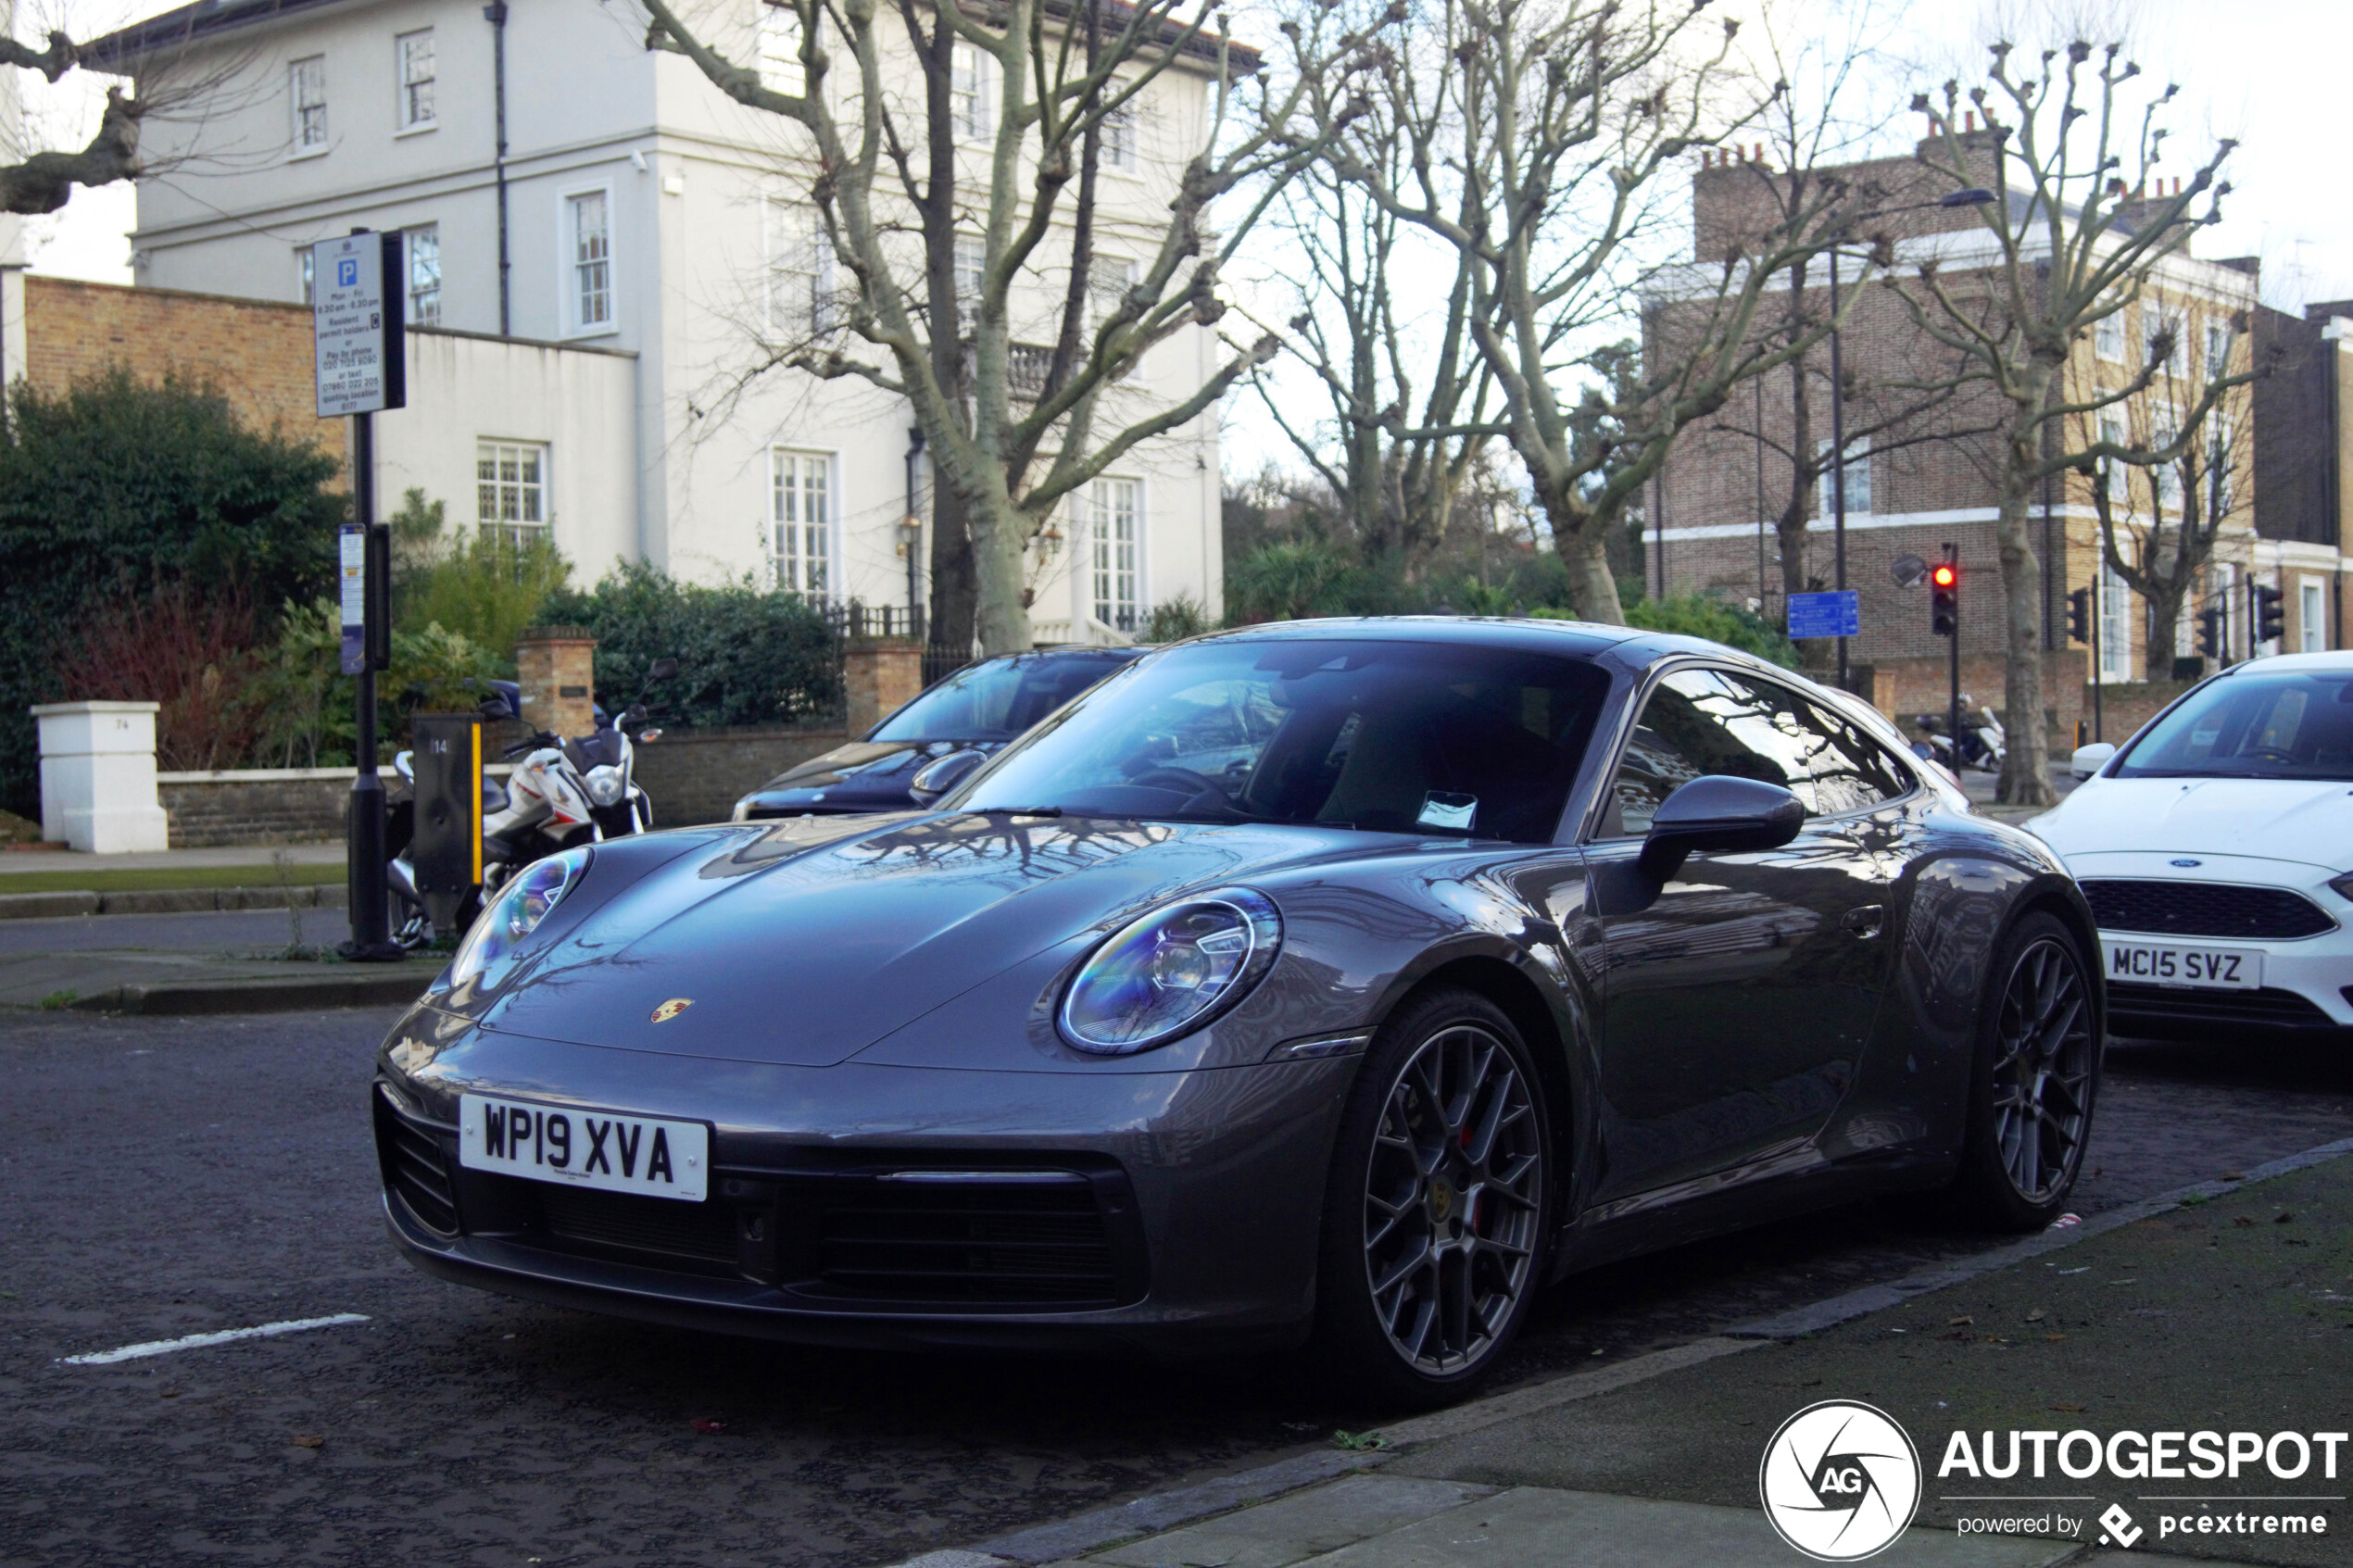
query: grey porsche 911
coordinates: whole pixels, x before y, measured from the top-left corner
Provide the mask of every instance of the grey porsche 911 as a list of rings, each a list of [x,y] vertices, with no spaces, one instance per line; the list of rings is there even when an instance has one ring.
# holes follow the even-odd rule
[[[672,1323],[837,1344],[1056,1346],[1122,1342],[1164,1355],[1314,1347],[1360,1389],[1416,1403],[1453,1398],[1491,1368],[1540,1290],[1592,1263],[1884,1190],[1926,1192],[1977,1223],[2022,1230],[2049,1223],[2076,1182],[2098,1094],[2104,1002],[2092,915],[2060,862],[2034,838],[1980,816],[1868,706],[1696,639],[1574,623],[1403,619],[1278,623],[1179,643],[1130,664],[946,787],[930,810],[686,828],[565,852],[514,878],[383,1047],[371,1098],[391,1235],[418,1267],[493,1291]]]

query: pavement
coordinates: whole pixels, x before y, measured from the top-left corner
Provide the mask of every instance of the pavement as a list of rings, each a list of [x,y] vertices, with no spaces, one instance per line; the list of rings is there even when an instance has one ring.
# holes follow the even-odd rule
[[[69,1008],[136,1013],[253,1012],[408,1002],[424,989],[447,955],[422,956],[396,964],[352,964],[333,958],[333,947],[349,935],[346,911],[331,906],[156,915],[90,915],[0,921],[0,1008]],[[308,948],[313,957],[288,958],[288,949]]]
[[[2143,1217],[2077,1240],[2050,1232],[1949,1284],[1818,1332],[1778,1334],[1771,1323],[1738,1328],[1634,1364],[1560,1380],[1352,1437],[1359,1445],[908,1562],[908,1568],[1475,1568],[1569,1562],[1598,1568],[1667,1562],[1781,1568],[1805,1560],[1774,1534],[1758,1501],[1760,1460],[1784,1421],[1823,1399],[1865,1401],[1903,1426],[1922,1461],[1917,1521],[1876,1561],[1936,1568],[2018,1568],[2068,1562],[2341,1564],[2353,1560],[2345,1432],[2353,1410],[2353,1139],[2318,1159],[2293,1160],[2140,1206]],[[2295,1471],[2293,1449],[2231,1479],[2163,1481],[2095,1471],[2088,1479],[1980,1476],[1953,1462],[1956,1443],[1976,1450],[2013,1431],[2070,1435],[2081,1429],[2105,1444],[2116,1433],[2338,1433],[2334,1462]]]
[[[51,874],[75,869],[116,871],[255,867],[266,883],[274,855],[283,853],[293,865],[341,864],[346,859],[346,846],[338,842],[275,847],[223,847],[103,855],[93,855],[66,850],[12,850],[0,854],[0,891],[5,891],[9,875],[31,873]]]

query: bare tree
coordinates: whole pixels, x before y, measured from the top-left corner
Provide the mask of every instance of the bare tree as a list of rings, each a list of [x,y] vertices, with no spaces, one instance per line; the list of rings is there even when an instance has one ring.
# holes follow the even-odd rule
[[[1175,0],[1105,6],[1100,0],[1005,0],[969,9],[956,0],[901,0],[896,13],[872,0],[792,0],[778,8],[796,21],[800,81],[774,82],[697,31],[669,0],[645,0],[648,46],[682,54],[734,100],[799,127],[818,232],[810,277],[839,271],[837,298],[819,287],[800,334],[766,351],[759,368],[859,380],[905,398],[926,440],[939,511],[970,531],[969,619],[948,583],[935,636],[952,644],[966,627],[989,655],[1030,646],[1024,555],[1057,510],[1129,450],[1196,420],[1277,346],[1271,338],[1226,347],[1219,366],[1187,395],[1155,407],[1126,381],[1151,346],[1225,316],[1219,277],[1279,187],[1317,156],[1315,136],[1293,132],[1303,84],[1323,79],[1327,61],[1315,31],[1292,29],[1285,81],[1276,84],[1250,54],[1208,30],[1209,7],[1184,20]],[[1161,78],[1188,60],[1213,79],[1205,126],[1167,183],[1167,207],[1139,242],[1154,254],[1108,287],[1097,271],[1098,173],[1109,143],[1133,135],[1136,117]],[[1212,231],[1211,207],[1230,194],[1242,204]],[[1015,332],[1034,320],[1051,340],[1025,344]],[[829,88],[838,57],[855,80]],[[1344,56],[1363,41],[1342,37],[1331,53]]]
[[[64,207],[76,185],[97,187],[134,178],[144,172],[139,160],[140,123],[148,111],[148,104],[110,85],[97,129],[86,145],[78,151],[48,150],[32,152],[14,162],[0,164],[0,210],[25,215],[47,214]],[[83,64],[83,47],[62,31],[50,31],[44,49],[36,50],[14,37],[0,37],[0,64],[38,73],[52,84]]]
[[[2170,442],[2155,445],[2116,440],[2070,441],[2088,419],[2140,396],[2161,376],[2172,339],[2157,333],[2140,370],[2117,386],[2066,373],[2085,337],[2143,296],[2158,264],[2184,248],[2197,224],[2218,221],[2220,198],[2230,189],[2216,172],[2234,144],[2222,140],[2178,194],[2147,198],[2165,131],[2159,118],[2179,89],[2144,94],[2131,85],[2141,72],[2115,42],[2098,47],[2082,39],[2041,51],[2030,75],[2016,72],[2012,43],[1994,44],[1986,79],[1965,94],[1987,129],[1964,130],[1960,83],[1947,81],[1939,105],[1923,93],[1912,107],[1930,117],[1932,142],[1921,160],[1959,186],[1985,182],[2005,198],[1985,208],[1993,255],[1947,270],[1936,258],[1921,262],[1916,279],[1889,280],[1922,332],[1969,359],[2001,406],[1996,533],[2004,586],[2005,727],[2009,736],[1998,798],[2016,805],[2050,802],[2042,650],[2045,584],[2029,518],[2044,481],[2103,459],[2142,468],[2179,461],[2225,391],[2250,379],[2246,373],[2210,376]],[[2189,216],[2203,197],[2204,216]]]
[[[1753,119],[1770,91],[1751,95],[1730,59],[1733,22],[1707,45],[1695,6],[1621,4],[1617,0],[1436,0],[1383,53],[1368,111],[1350,126],[1342,120],[1358,100],[1320,93],[1314,99],[1336,169],[1391,213],[1455,249],[1467,261],[1469,332],[1502,400],[1497,419],[1420,428],[1422,437],[1469,431],[1504,434],[1525,464],[1581,614],[1601,621],[1624,619],[1604,542],[1684,427],[1718,410],[1733,385],[1788,363],[1828,332],[1820,321],[1791,342],[1770,342],[1754,327],[1774,276],[1818,249],[1835,193],[1823,188],[1738,246],[1650,279],[1654,293],[1644,325],[1645,365],[1629,399],[1617,399],[1587,426],[1609,431],[1608,439],[1579,444],[1573,411],[1595,389],[1591,349],[1639,290],[1664,170]],[[1390,156],[1392,139],[1405,148],[1403,171]]]
[[[2088,427],[2089,416],[2079,417],[2075,445],[2089,450],[2101,440],[2154,451],[2177,449],[2173,460],[2150,467],[2138,485],[2129,465],[2087,457],[2081,466],[2097,514],[2102,560],[2147,608],[2146,667],[2153,680],[2171,673],[2182,612],[2223,530],[2251,513],[2245,471],[2252,462],[2251,401],[2243,386],[2233,387],[2197,428],[2178,433],[2168,427],[2166,411],[2195,396],[2198,387],[2181,367],[2186,352],[2178,328],[2171,334],[2172,352],[2148,395],[2108,416],[2105,433]],[[2229,372],[2224,358],[2246,331],[2243,320],[2208,341],[2205,380],[2219,379]]]

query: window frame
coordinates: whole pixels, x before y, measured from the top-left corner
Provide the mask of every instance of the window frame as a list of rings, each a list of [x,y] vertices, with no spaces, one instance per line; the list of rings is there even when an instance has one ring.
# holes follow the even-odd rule
[[[1088,505],[1086,601],[1089,616],[1101,624],[1130,636],[1139,630],[1148,613],[1149,593],[1146,568],[1146,540],[1149,513],[1147,483],[1141,475],[1099,475],[1087,485]],[[1105,542],[1100,532],[1105,521],[1102,511],[1104,486],[1132,486],[1131,536],[1128,542],[1132,558],[1127,575],[1132,597],[1128,602],[1134,624],[1126,628],[1098,612],[1106,604],[1115,608],[1118,601],[1099,599],[1096,595],[1097,553]],[[1109,571],[1114,583],[1120,574],[1115,558]]]
[[[2104,558],[2099,561],[2097,587],[2098,613],[2095,618],[2093,653],[2096,667],[2095,679],[2101,684],[2131,683],[2133,659],[2131,610],[2134,597],[2129,585]],[[2111,660],[2110,627],[2116,635],[2115,648],[2121,657]]]
[[[1816,457],[1823,464],[1817,475],[1818,517],[1828,520],[1835,515],[1835,482],[1837,467],[1844,468],[1847,514],[1851,518],[1874,516],[1871,453],[1868,445],[1858,452],[1851,451],[1842,465],[1832,466],[1829,461],[1832,441],[1825,437],[1818,439]],[[1859,506],[1856,500],[1858,487],[1862,495]]]
[[[843,597],[837,583],[842,557],[840,480],[840,453],[831,449],[798,447],[780,441],[769,445],[763,546],[772,587],[820,605]],[[786,459],[819,469],[826,511],[819,530],[824,547],[824,582],[813,586],[789,584],[785,579],[785,561],[807,557],[789,558],[776,549],[778,528],[788,526],[805,530],[812,525],[805,520],[790,523],[777,516],[778,500],[786,488],[780,483],[782,463]],[[791,490],[797,498],[807,495],[808,487],[797,477]]]
[[[1642,673],[1618,717],[1616,734],[1609,738],[1603,764],[1591,775],[1590,792],[1579,824],[1565,841],[1579,847],[1640,845],[1646,835],[1605,836],[1601,833],[1602,818],[1613,797],[1611,786],[1622,765],[1643,709],[1657,687],[1674,674],[1695,669],[1730,675],[1779,687],[1810,708],[1826,705],[1767,671],[1719,659],[1687,655],[1663,659]],[[1928,785],[1911,753],[1875,734],[1856,715],[1843,715],[1867,740],[1879,746],[1907,787],[1903,794],[1874,805],[1841,812],[1806,815],[1801,833],[1810,831],[1817,822],[1838,822],[1914,803]],[[1598,756],[1603,752],[1603,738],[1597,731],[1592,743]]]
[[[951,49],[949,88],[951,139],[960,144],[985,143],[993,139],[994,57],[975,44],[960,39]],[[965,62],[969,62],[971,87],[960,90],[956,80]]]
[[[396,138],[437,130],[437,45],[432,25],[395,35]],[[429,73],[421,79],[410,76],[410,46],[419,39],[423,42]],[[424,112],[421,117],[412,113],[417,99],[412,89],[423,87]]]
[[[326,75],[326,56],[324,51],[287,61],[290,120],[290,146],[287,162],[325,156],[332,148],[332,123]],[[315,65],[318,97],[315,105],[306,105],[303,96],[303,69]],[[314,107],[319,113],[317,142],[306,139],[305,111]]]
[[[2093,332],[2095,357],[2099,360],[2120,365],[2125,362],[2127,337],[2122,311],[2120,308],[2098,319],[2094,324]]]
[[[559,282],[565,338],[612,335],[620,331],[618,317],[619,279],[615,238],[616,204],[613,186],[609,182],[563,189],[559,195]],[[602,257],[606,315],[602,321],[584,321],[581,311],[583,296],[578,287],[579,269],[588,264],[579,258],[578,203],[592,196],[603,201],[605,250]]]
[[[816,207],[786,193],[769,192],[761,195],[762,295],[766,328],[774,333],[794,332],[810,341],[836,332],[841,324],[837,306],[836,257]],[[806,288],[805,307],[793,297]]]
[[[530,537],[551,538],[554,524],[552,446],[548,441],[534,438],[477,434],[475,528],[478,540],[487,529],[516,532],[518,546]],[[500,459],[495,455],[504,451],[536,452],[539,461],[539,477],[535,487],[517,477],[518,501],[528,489],[536,488],[541,517],[535,521],[523,519],[481,518],[481,488],[480,465],[484,449],[494,452],[494,464]],[[488,482],[494,488],[503,487],[508,482],[496,478]]]
[[[315,251],[312,245],[305,245],[295,247],[297,299],[303,307],[315,308]]]
[[[441,298],[444,278],[437,222],[417,225],[403,231],[404,301],[407,311],[404,324],[413,326],[439,326],[442,322]],[[433,279],[431,314],[427,317],[421,307],[418,282],[419,243],[421,239],[429,240]]]
[[[2300,572],[2296,578],[2298,611],[2298,652],[2329,652],[2325,583],[2323,577]]]
[[[800,14],[791,4],[779,4],[774,0],[756,0],[760,14],[755,18],[754,67],[763,88],[793,96],[806,96],[808,70],[800,54],[805,42]],[[771,44],[788,37],[791,47],[788,52],[779,53]],[[772,61],[782,68],[772,73]]]

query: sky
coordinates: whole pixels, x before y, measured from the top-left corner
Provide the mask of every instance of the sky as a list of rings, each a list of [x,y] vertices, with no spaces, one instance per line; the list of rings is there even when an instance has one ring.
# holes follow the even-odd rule
[[[2198,236],[2197,248],[2206,257],[2259,256],[2266,301],[2294,310],[2311,301],[2353,298],[2353,203],[2346,194],[2353,152],[2338,113],[2353,91],[2353,6],[2345,0],[2132,0],[2130,6],[1982,0],[1977,5],[1913,1],[1896,9],[1899,35],[1926,62],[1916,85],[1931,89],[1949,71],[1982,58],[1976,50],[2007,18],[2090,15],[2089,34],[2102,37],[2101,16],[2128,21],[2135,55],[2148,71],[2183,84],[2174,142],[2187,155],[2228,135],[2241,144],[2225,170],[2234,188],[2220,226]],[[34,271],[117,282],[130,282],[128,231],[135,222],[135,198],[131,187],[78,191],[63,213],[31,220],[28,248]],[[94,123],[106,80],[78,71],[54,88],[25,73],[29,140],[51,145],[79,145]],[[168,6],[154,0],[45,0],[19,4],[19,32],[30,39],[60,23],[82,38]],[[1244,471],[1281,445],[1252,423],[1265,417],[1243,397],[1229,413],[1228,433]],[[1795,0],[1797,17],[1834,0]],[[1899,129],[1910,135],[1918,123],[1906,116]]]

